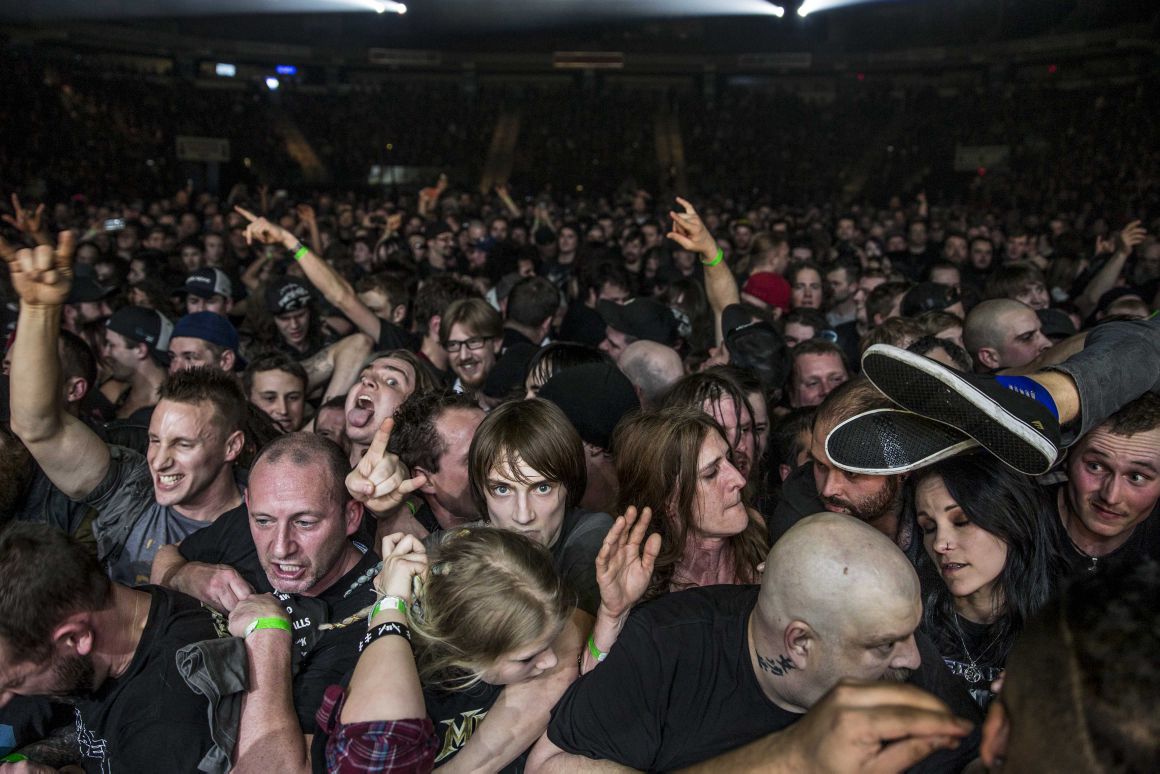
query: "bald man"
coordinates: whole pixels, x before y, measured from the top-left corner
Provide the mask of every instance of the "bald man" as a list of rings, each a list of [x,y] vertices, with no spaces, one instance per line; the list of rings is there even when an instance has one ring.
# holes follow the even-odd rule
[[[1040,354],[1051,346],[1051,341],[1043,334],[1041,323],[1034,309],[1019,301],[1004,298],[984,301],[975,306],[965,318],[963,330],[964,346],[974,359],[977,372],[988,373],[1007,368],[1021,368],[1037,358]]]
[[[955,713],[976,723],[982,718],[968,695],[956,685],[933,646],[915,632],[921,617],[920,586],[909,561],[888,538],[872,527],[839,514],[823,513],[805,518],[787,532],[769,553],[762,586],[714,586],[672,593],[634,610],[606,660],[571,687],[555,709],[548,731],[532,751],[526,768],[530,773],[632,770],[671,770],[702,763],[713,765],[713,759],[793,724],[842,679],[911,682],[945,701]],[[921,763],[918,770],[957,771],[974,756],[978,740],[974,734],[956,750],[939,752]]]
[[[619,367],[633,385],[644,411],[657,407],[670,387],[684,375],[683,364],[679,354],[672,348],[659,343],[646,340],[639,340],[625,348],[618,362]]]

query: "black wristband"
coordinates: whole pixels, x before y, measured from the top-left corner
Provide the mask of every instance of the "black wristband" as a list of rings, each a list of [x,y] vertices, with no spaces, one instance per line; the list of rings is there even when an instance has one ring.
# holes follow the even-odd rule
[[[360,642],[359,649],[360,654],[372,643],[385,636],[399,636],[405,638],[410,644],[411,638],[409,627],[403,624],[396,622],[388,622],[378,626],[372,627],[364,636]]]

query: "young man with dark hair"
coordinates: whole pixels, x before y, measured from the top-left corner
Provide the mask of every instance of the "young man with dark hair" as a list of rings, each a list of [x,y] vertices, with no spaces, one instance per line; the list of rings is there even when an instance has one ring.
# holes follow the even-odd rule
[[[162,544],[177,542],[243,503],[232,464],[242,450],[245,399],[233,377],[221,371],[199,369],[171,376],[163,386],[149,425],[149,451],[146,457],[123,447],[106,445],[89,427],[63,410],[59,391],[60,373],[57,344],[62,302],[67,298],[71,277],[72,237],[64,236],[58,250],[47,245],[6,255],[20,300],[20,325],[13,347],[14,360],[23,376],[11,385],[12,427],[54,484],[68,497],[88,503],[100,513],[94,527],[100,555],[114,580],[133,584],[147,580],[153,555]]]
[[[226,317],[212,312],[204,311],[185,315],[176,322],[170,340],[170,358],[169,369],[170,375],[189,368],[212,368],[228,373],[243,370],[246,364],[240,353],[240,340],[236,329]]]
[[[215,743],[207,717],[208,699],[188,687],[179,670],[177,650],[192,643],[214,639],[220,634],[209,611],[186,595],[156,587],[132,588],[109,580],[95,558],[75,540],[48,525],[12,524],[0,534],[0,703],[14,696],[44,696],[73,703],[76,719],[75,761],[87,771],[195,771]]]
[[[1049,308],[1050,298],[1043,272],[1032,264],[1025,262],[1005,264],[994,271],[987,280],[983,295],[985,299],[1007,298],[1021,302],[1036,310]]]
[[[463,394],[430,392],[411,396],[394,412],[395,424],[389,447],[414,476],[423,476],[424,480],[417,492],[424,503],[412,512],[404,508],[391,516],[391,524],[381,527],[380,533],[405,532],[421,537],[478,520],[480,516],[472,500],[468,477],[468,451],[476,430],[485,415],[475,402]]]
[[[841,348],[831,342],[819,339],[815,339],[799,343],[792,351],[792,367],[790,375],[788,397],[791,408],[799,408],[820,405],[829,393],[848,380],[850,375]]]
[[[116,402],[116,418],[126,418],[143,409],[156,405],[160,388],[167,375],[165,358],[174,326],[164,315],[152,309],[130,306],[118,310],[106,323],[106,335],[103,358],[113,378],[129,386]]]
[[[250,402],[268,416],[284,432],[296,432],[303,427],[305,416],[305,402],[308,380],[305,369],[289,355],[279,352],[256,357],[248,366],[242,377],[244,391]]]
[[[901,315],[901,301],[912,286],[910,282],[887,282],[875,287],[868,295],[865,304],[868,323],[871,328],[881,325],[885,320]]]

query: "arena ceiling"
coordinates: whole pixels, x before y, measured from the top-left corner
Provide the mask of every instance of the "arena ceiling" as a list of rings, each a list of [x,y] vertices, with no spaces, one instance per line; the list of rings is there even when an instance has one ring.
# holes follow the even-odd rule
[[[53,0],[5,1],[0,3],[0,23],[68,29],[72,25],[98,23],[212,38],[237,39],[301,45],[489,50],[546,50],[573,49],[671,52],[696,45],[698,51],[817,49],[852,51],[993,41],[1146,23],[1158,25],[1160,3],[1131,0],[774,0],[786,8],[780,19],[766,0],[406,0],[406,14],[374,11],[391,0]],[[803,19],[794,12],[803,2],[823,7]]]

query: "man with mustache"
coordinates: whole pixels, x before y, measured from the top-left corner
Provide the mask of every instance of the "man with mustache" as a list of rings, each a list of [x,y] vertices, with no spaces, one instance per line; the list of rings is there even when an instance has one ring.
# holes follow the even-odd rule
[[[441,342],[447,353],[450,368],[457,378],[454,385],[454,391],[473,395],[484,385],[502,350],[503,342],[503,321],[499,313],[484,300],[473,298],[453,302],[443,313],[440,331]]]
[[[1057,501],[1060,515],[1073,549],[1069,557],[1077,573],[1092,572],[1106,563],[1137,562],[1145,558],[1160,558],[1160,520],[1155,515],[1160,505],[1160,394],[1147,393],[1123,407],[1105,421],[1082,436],[1068,451],[1066,466],[1068,480],[1058,488]]]
[[[770,550],[761,586],[713,586],[672,593],[634,610],[605,661],[571,687],[557,706],[545,736],[532,751],[526,769],[532,774],[615,770],[614,763],[636,770],[672,770],[703,763],[792,725],[842,679],[909,682],[940,697],[958,715],[978,723],[980,712],[951,677],[931,643],[915,632],[922,613],[919,580],[907,559],[879,531],[841,515],[822,513],[801,520]],[[938,752],[917,770],[956,771],[974,756],[979,741],[976,733],[953,751]]]

